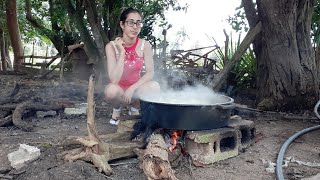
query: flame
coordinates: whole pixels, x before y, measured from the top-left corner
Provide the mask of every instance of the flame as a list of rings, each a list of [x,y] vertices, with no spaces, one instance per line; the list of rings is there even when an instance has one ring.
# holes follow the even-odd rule
[[[172,146],[169,147],[169,151],[172,152],[173,152],[173,151],[175,148],[177,144],[177,140],[179,135],[183,133],[183,130],[175,130],[177,131],[173,131],[171,135],[171,140]]]

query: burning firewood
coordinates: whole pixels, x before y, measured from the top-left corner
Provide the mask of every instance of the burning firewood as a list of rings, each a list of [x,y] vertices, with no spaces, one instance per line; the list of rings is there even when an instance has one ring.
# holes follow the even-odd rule
[[[92,74],[89,80],[87,101],[88,105],[87,116],[87,121],[88,137],[84,138],[77,138],[76,140],[85,147],[71,150],[64,152],[64,159],[70,161],[74,161],[79,159],[92,162],[96,166],[100,172],[104,172],[107,176],[108,175],[112,174],[112,168],[107,162],[111,160],[117,159],[134,155],[133,149],[141,147],[143,146],[138,142],[119,142],[119,139],[123,138],[127,133],[127,137],[130,137],[130,128],[122,128],[116,133],[110,135],[110,138],[104,137],[108,139],[108,142],[104,142],[98,135],[96,131],[95,125],[94,88],[94,77]]]
[[[140,168],[142,169],[149,180],[167,179],[172,180],[178,180],[175,176],[174,171],[171,167],[168,156],[168,149],[164,139],[162,135],[160,134],[156,134],[151,136],[148,144],[146,149],[144,150],[139,149],[135,149],[136,154],[139,156],[140,163],[141,161]]]

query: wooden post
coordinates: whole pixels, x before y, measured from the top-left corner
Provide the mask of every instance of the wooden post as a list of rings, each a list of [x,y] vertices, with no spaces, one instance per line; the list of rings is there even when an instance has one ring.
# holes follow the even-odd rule
[[[64,53],[63,54],[64,46],[64,41],[62,38],[62,45],[61,54],[60,69],[60,81],[63,81],[63,77],[64,67],[64,57],[63,59]]]
[[[229,41],[229,37],[226,32],[225,28],[223,31],[225,35],[226,39],[225,44],[225,52],[223,61],[224,65],[226,65],[229,59],[228,58],[228,53]]]
[[[34,60],[33,55],[34,57],[34,53],[35,41],[33,41],[33,47],[31,61],[31,67],[33,67]]]
[[[68,151],[62,153],[65,160],[72,161],[79,159],[90,161],[97,167],[100,172],[104,172],[107,176],[113,173],[111,166],[108,163],[108,161],[121,158],[133,156],[135,154],[132,150],[136,148],[140,148],[144,145],[138,142],[124,141],[119,142],[119,139],[126,137],[130,137],[132,128],[128,127],[117,132],[113,134],[105,135],[109,142],[104,142],[98,135],[95,125],[95,113],[94,92],[94,88],[95,80],[94,75],[91,75],[89,79],[88,88],[87,105],[88,103],[87,116],[87,123],[88,137],[83,138],[80,137],[75,140],[85,146],[84,148],[79,148]],[[119,123],[119,128],[121,127],[121,123],[125,123],[125,119]]]

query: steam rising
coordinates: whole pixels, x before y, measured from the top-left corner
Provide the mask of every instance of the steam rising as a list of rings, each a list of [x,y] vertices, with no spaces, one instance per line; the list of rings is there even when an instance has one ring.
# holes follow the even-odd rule
[[[160,94],[155,94],[141,97],[142,100],[152,102],[169,104],[188,105],[212,105],[219,104],[232,103],[233,99],[216,93],[209,88],[202,85],[196,85],[198,86],[190,87],[191,86],[185,87],[185,88],[178,91],[176,90],[162,90]]]

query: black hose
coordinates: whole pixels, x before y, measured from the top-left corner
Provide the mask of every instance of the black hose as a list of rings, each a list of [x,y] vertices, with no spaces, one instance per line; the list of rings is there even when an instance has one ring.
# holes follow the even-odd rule
[[[293,135],[288,139],[287,140],[282,146],[278,154],[276,165],[276,176],[277,180],[284,180],[283,172],[282,167],[284,156],[286,150],[291,143],[292,142],[297,138],[302,135],[315,130],[320,129],[320,125],[318,125],[316,126],[304,129],[298,132]],[[317,111],[320,104],[320,102],[319,100],[314,109],[314,110],[318,118],[320,119],[320,117]]]

